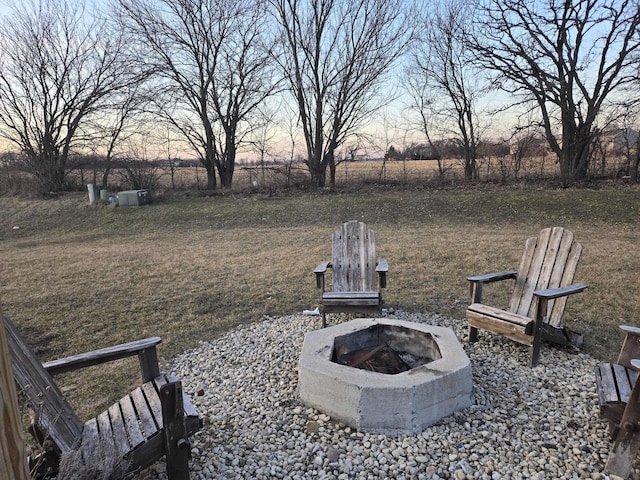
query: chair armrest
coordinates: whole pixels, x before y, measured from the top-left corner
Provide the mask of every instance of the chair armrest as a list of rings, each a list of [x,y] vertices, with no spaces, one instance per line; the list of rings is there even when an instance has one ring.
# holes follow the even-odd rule
[[[379,284],[380,288],[386,288],[386,275],[389,268],[387,259],[378,259],[376,266],[376,271],[379,276]]]
[[[73,371],[79,369],[133,356],[138,355],[143,373],[143,377],[145,381],[155,378],[159,373],[157,362],[156,346],[161,342],[161,337],[150,337],[148,338],[139,340],[75,355],[43,363],[43,367],[52,375]]]
[[[314,273],[317,274],[322,274],[326,272],[327,268],[331,268],[331,263],[328,261],[323,261],[314,269]]]
[[[467,277],[467,279],[470,283],[471,303],[482,303],[482,287],[484,283],[489,283],[509,279],[513,279],[517,278],[517,271],[509,270],[511,271],[502,271]]]
[[[640,328],[628,325],[619,325],[620,330],[621,330],[627,335],[629,335],[640,336]]]
[[[586,284],[579,283],[567,286],[548,289],[537,290],[533,292],[534,295],[543,299],[549,300],[573,294],[582,292],[587,288]]]
[[[317,288],[320,288],[324,293],[325,287],[324,275],[327,269],[327,268],[331,268],[331,263],[328,261],[323,261],[314,269],[314,273],[316,277],[316,284]]]
[[[474,283],[489,283],[508,279],[512,279],[517,277],[517,271],[511,271],[506,271],[496,272],[473,276],[467,277],[467,280]]]
[[[378,259],[378,261],[376,265],[376,272],[383,272],[385,273],[389,271],[388,263],[387,259]]]

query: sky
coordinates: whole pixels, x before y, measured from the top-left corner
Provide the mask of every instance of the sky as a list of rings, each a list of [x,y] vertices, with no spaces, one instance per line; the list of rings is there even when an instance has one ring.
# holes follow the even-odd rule
[[[390,145],[400,149],[412,142],[419,142],[423,141],[422,135],[410,130],[407,124],[407,107],[409,100],[405,97],[399,96],[382,109],[379,118],[373,119],[362,131],[374,138],[378,148],[378,155],[380,150]],[[491,124],[483,125],[484,133],[487,137],[494,139],[508,137],[517,121],[517,112],[512,111],[493,117]],[[496,91],[481,100],[479,111],[489,111],[505,104],[509,99],[504,92]],[[279,134],[281,139],[271,148],[281,155],[287,155],[291,147],[291,142],[284,128]],[[0,16],[7,14],[15,0],[0,0]],[[397,84],[399,76],[391,74],[391,85]],[[247,152],[241,152],[238,158],[245,158],[254,155]],[[95,4],[102,5],[107,5],[109,0],[95,0]],[[303,146],[303,139],[299,134],[296,140],[298,146]],[[402,68],[396,67],[394,73],[400,73]],[[40,0],[23,0],[28,2]],[[298,148],[298,153],[303,153]],[[386,120],[381,117],[385,116]]]

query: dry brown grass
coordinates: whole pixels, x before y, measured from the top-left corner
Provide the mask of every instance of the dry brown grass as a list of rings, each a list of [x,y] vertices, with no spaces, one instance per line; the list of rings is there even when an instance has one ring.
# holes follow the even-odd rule
[[[346,219],[361,219],[377,232],[378,254],[388,258],[391,269],[385,297],[390,307],[422,311],[439,311],[462,319],[468,300],[467,275],[517,267],[524,240],[546,226],[561,225],[573,230],[586,249],[576,279],[589,285],[587,292],[569,301],[567,324],[586,334],[586,351],[603,358],[613,358],[621,340],[615,326],[622,322],[640,322],[638,234],[640,191],[636,186],[619,189],[579,190],[459,189],[430,191],[373,188],[353,193],[322,192],[289,196],[229,195],[220,197],[164,196],[145,208],[88,207],[85,195],[67,195],[54,200],[0,199],[0,252],[2,256],[1,295],[5,313],[14,319],[45,360],[151,335],[163,336],[159,354],[166,361],[201,340],[212,339],[236,325],[316,307],[318,301],[312,271],[318,262],[330,256],[330,232]],[[136,382],[137,362],[129,360],[78,375],[67,375],[60,381],[70,389],[72,401],[85,416],[94,413]],[[505,287],[491,286],[485,293],[498,303],[507,301]],[[309,317],[309,329],[320,327],[319,319]]]

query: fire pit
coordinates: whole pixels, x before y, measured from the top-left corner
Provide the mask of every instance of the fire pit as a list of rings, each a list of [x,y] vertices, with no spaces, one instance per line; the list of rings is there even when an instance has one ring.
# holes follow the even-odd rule
[[[397,434],[418,432],[472,403],[472,383],[470,362],[452,330],[447,328],[398,320],[362,318],[306,334],[298,366],[299,374],[298,389],[303,402],[356,429],[373,433]]]

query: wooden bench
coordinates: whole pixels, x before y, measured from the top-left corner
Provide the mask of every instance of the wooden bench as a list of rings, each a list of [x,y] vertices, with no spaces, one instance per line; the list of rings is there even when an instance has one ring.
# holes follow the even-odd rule
[[[386,276],[389,267],[386,259],[376,259],[375,236],[374,231],[367,228],[366,224],[353,220],[343,224],[340,228],[333,233],[332,242],[332,262],[325,261],[319,264],[314,270],[317,287],[321,289],[321,309],[323,316],[323,327],[326,327],[326,314],[335,312],[374,313],[380,312],[383,302],[381,289],[386,287]],[[325,274],[328,268],[332,268],[332,291],[326,291]]]
[[[165,455],[169,480],[183,480],[189,478],[188,464],[190,453],[189,437],[204,425],[188,396],[183,392],[181,384],[174,376],[160,374],[155,347],[162,341],[158,336],[60,359],[42,364],[11,321],[5,317],[4,322],[7,333],[15,380],[19,391],[25,395],[29,406],[35,413],[32,429],[35,437],[45,447],[40,454],[30,459],[32,469],[37,470],[37,476],[50,476],[59,470],[61,458],[72,455],[87,469],[100,468],[95,459],[113,460],[109,467],[111,478],[130,478]],[[74,411],[54,381],[51,375],[138,355],[144,383],[93,419],[83,422]]]
[[[607,472],[626,478],[628,477],[640,447],[640,383],[636,381],[640,367],[640,328],[623,325],[619,327],[625,334],[625,339],[616,363],[600,363],[595,370],[597,391],[601,417],[608,419],[610,439],[613,443],[606,465]]]

